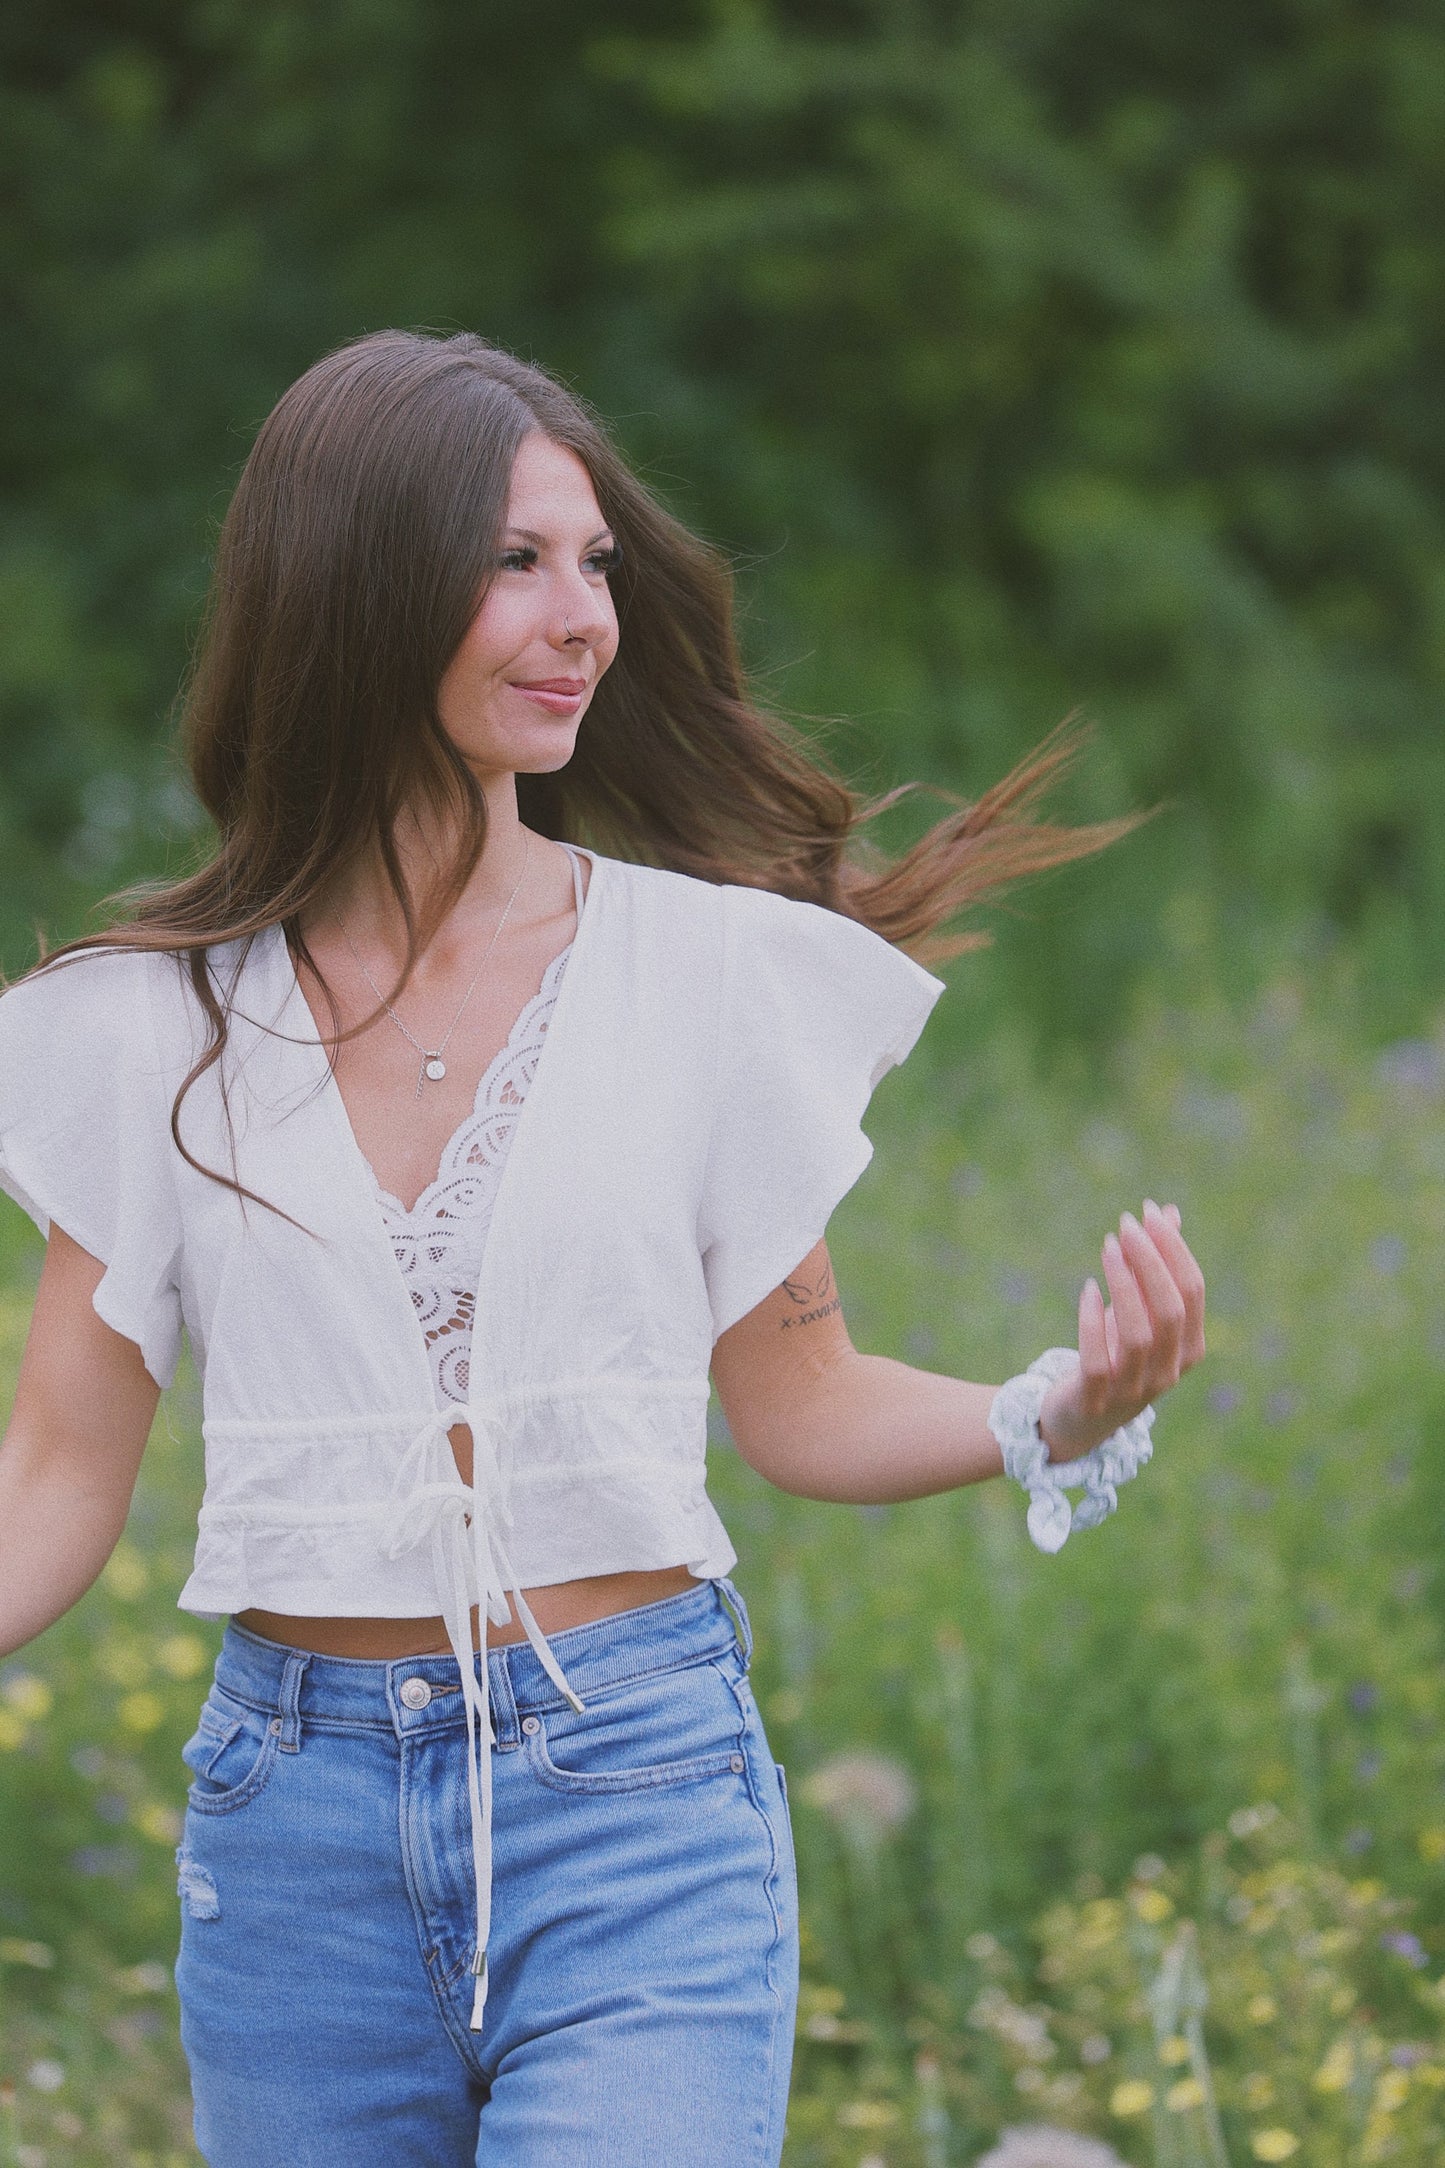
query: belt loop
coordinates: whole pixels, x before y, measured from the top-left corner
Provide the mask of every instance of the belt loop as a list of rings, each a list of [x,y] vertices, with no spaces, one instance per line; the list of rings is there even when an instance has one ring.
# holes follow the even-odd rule
[[[478,1662],[490,1665],[491,1716],[497,1749],[509,1752],[520,1744],[519,1720],[509,1660],[509,1645],[501,1645],[495,1650],[481,1652]]]
[[[282,1751],[296,1753],[301,1747],[301,1728],[299,1702],[302,1677],[310,1661],[310,1651],[292,1650],[287,1657],[281,1682],[279,1708],[281,1722],[279,1744]]]
[[[751,1627],[746,1605],[740,1593],[731,1580],[725,1576],[716,1576],[714,1583],[721,1602],[733,1619],[736,1632],[746,1663],[750,1663],[753,1646]]]

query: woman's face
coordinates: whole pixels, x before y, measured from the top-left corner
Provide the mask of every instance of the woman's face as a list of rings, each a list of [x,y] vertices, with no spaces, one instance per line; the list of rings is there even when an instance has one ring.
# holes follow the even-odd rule
[[[571,758],[580,721],[618,646],[618,623],[606,576],[615,559],[615,539],[596,501],[589,472],[578,457],[537,430],[525,435],[515,456],[498,568],[480,609],[440,681],[439,710],[442,726],[482,782],[494,774],[555,771]]]

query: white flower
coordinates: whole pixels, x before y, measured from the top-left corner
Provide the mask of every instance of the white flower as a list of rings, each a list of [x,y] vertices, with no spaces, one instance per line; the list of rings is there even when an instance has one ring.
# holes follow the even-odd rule
[[[1116,2153],[1107,2143],[1052,2125],[1038,2124],[1003,2129],[995,2146],[977,2162],[976,2168],[1127,2168]]]
[[[65,2068],[57,2061],[48,2058],[38,2060],[31,2064],[26,2074],[29,2084],[37,2090],[47,2093],[56,2092],[65,2082]]]
[[[901,1824],[913,1810],[916,1798],[914,1783],[900,1763],[866,1750],[837,1755],[814,1770],[801,1786],[804,1799],[839,1823],[860,1825],[868,1836],[882,1836]]]

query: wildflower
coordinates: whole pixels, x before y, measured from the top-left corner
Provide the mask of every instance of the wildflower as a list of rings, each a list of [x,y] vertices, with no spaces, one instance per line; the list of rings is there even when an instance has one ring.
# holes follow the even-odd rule
[[[1266,1801],[1256,1805],[1237,1809],[1229,1817],[1227,1826],[1231,1835],[1242,1840],[1259,1833],[1279,1818],[1279,1809],[1271,1802]]]
[[[1243,2086],[1244,2104],[1250,2111],[1258,2111],[1272,2104],[1275,2097],[1275,2083],[1271,2077],[1261,2072],[1251,2072],[1246,2075]]]
[[[989,1986],[977,1999],[968,2014],[968,2022],[1012,2048],[1033,2064],[1053,2059],[1057,2051],[1044,2018],[1036,2012],[1022,2007],[996,1986]]]
[[[1116,2152],[1104,2142],[1053,2125],[1035,2124],[1004,2128],[994,2147],[977,2161],[976,2168],[1125,2168]]]
[[[1231,1383],[1221,1383],[1212,1387],[1207,1396],[1207,1404],[1211,1412],[1220,1415],[1227,1415],[1236,1411],[1243,1404],[1244,1396],[1241,1388]]]
[[[1163,1892],[1152,1888],[1147,1887],[1130,1890],[1130,1907],[1139,1919],[1148,1924],[1157,1924],[1170,1917],[1174,1910],[1172,1902]]]
[[[172,1972],[165,1963],[157,1960],[140,1962],[115,1974],[115,1983],[124,1992],[139,1994],[159,1994],[168,1992],[173,1984]]]
[[[1165,2039],[1160,2045],[1158,2051],[1160,2061],[1169,2066],[1176,2066],[1188,2061],[1190,2053],[1189,2044],[1185,2037],[1176,2034]]]
[[[1362,1715],[1372,1713],[1378,1706],[1380,1697],[1378,1689],[1372,1682],[1360,1681],[1351,1686],[1347,1695],[1349,1705],[1354,1713]]]
[[[148,1566],[142,1557],[126,1544],[117,1548],[102,1571],[101,1579],[109,1591],[123,1602],[131,1602],[140,1597],[148,1587],[150,1578]]]
[[[1411,2079],[1408,2071],[1396,2068],[1384,2071],[1378,2078],[1372,2104],[1372,2113],[1379,2115],[1391,2114],[1403,2106],[1409,2095]]]
[[[197,1676],[207,1664],[207,1653],[205,1645],[197,1635],[182,1633],[169,1636],[156,1648],[156,1658],[160,1668],[175,1678],[184,1680]]]
[[[1417,1840],[1420,1856],[1428,1864],[1445,1864],[1445,1826],[1433,1825],[1422,1830]]]
[[[1380,1946],[1393,1954],[1400,1956],[1417,1969],[1423,1968],[1428,1962],[1428,1957],[1423,1945],[1415,1934],[1402,1930],[1388,1932],[1380,1936]]]
[[[1120,2119],[1142,2114],[1152,2106],[1154,2098],[1154,2087],[1145,2081],[1134,2079],[1123,2081],[1113,2088],[1109,2104],[1111,2113]]]
[[[175,1808],[152,1801],[142,1806],[134,1815],[134,1824],[142,1833],[156,1842],[170,1846],[179,1842],[182,1834],[182,1817]]]
[[[837,2111],[837,2120],[844,2128],[877,2129],[891,2126],[898,2119],[898,2108],[891,2102],[865,2100],[842,2104]]]
[[[877,1753],[859,1751],[837,1755],[811,1773],[801,1788],[805,1799],[837,1823],[859,1827],[866,1836],[877,1838],[886,1835],[903,1822],[914,1809],[916,1795],[912,1780],[901,1764]]]
[[[1079,2050],[1080,2058],[1086,2065],[1095,2066],[1109,2059],[1112,2052],[1112,2045],[1108,2037],[1102,2034],[1090,2034],[1081,2042]]]
[[[0,1708],[0,1751],[8,1751],[16,1749],[22,1744],[26,1736],[26,1728],[22,1720],[9,1709]]]
[[[1278,2006],[1274,1998],[1265,1992],[1252,1997],[1246,2007],[1246,2014],[1250,2022],[1257,2025],[1269,2024],[1278,2016]]]
[[[1344,2091],[1349,2085],[1354,2073],[1354,2054],[1349,2041],[1342,2038],[1333,2043],[1314,2076],[1313,2084],[1317,2091],[1328,2093]]]
[[[26,2073],[28,2083],[37,2090],[46,2093],[54,2093],[65,2083],[65,2070],[62,2064],[52,2059],[43,2058],[32,2063]]]
[[[1290,2159],[1298,2149],[1300,2141],[1294,2133],[1281,2127],[1273,2127],[1255,2133],[1251,2141],[1251,2148],[1257,2160],[1266,2163],[1282,2163]]]
[[[1380,1773],[1384,1766],[1384,1756],[1377,1751],[1371,1751],[1360,1757],[1355,1770],[1356,1780],[1363,1783],[1372,1782]]]
[[[1342,1840],[1342,1849],[1352,1857],[1358,1857],[1370,1848],[1374,1841],[1372,1832],[1368,1828],[1356,1827],[1347,1832]]]
[[[1206,2098],[1203,2084],[1195,2077],[1191,2076],[1179,2081],[1168,2089],[1165,2098],[1166,2107],[1172,2112],[1180,2113],[1202,2106]]]
[[[8,1675],[0,1687],[0,1694],[10,1709],[20,1718],[31,1723],[43,1720],[53,1708],[53,1694],[49,1684],[34,1674],[19,1670]]]
[[[165,1711],[161,1698],[151,1691],[143,1689],[123,1695],[117,1705],[117,1715],[123,1729],[142,1734],[157,1730],[164,1721]]]

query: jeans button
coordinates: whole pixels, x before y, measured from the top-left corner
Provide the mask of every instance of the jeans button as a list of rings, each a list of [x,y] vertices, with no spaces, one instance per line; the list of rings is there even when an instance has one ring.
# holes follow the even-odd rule
[[[733,1772],[738,1773],[744,1772],[745,1764],[744,1757],[740,1754],[733,1754],[730,1759],[730,1766]]]
[[[534,1735],[541,1729],[540,1720],[534,1715],[529,1715],[522,1719],[521,1730],[528,1735]]]
[[[400,1688],[400,1699],[407,1708],[418,1711],[428,1706],[432,1697],[432,1690],[428,1682],[420,1677],[413,1676],[404,1681]]]

